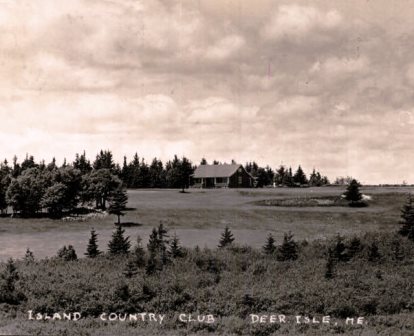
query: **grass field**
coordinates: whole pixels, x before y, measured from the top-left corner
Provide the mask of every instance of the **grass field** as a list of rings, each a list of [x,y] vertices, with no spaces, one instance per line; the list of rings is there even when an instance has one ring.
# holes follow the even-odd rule
[[[322,187],[293,189],[284,188],[268,189],[226,189],[204,190],[190,189],[188,193],[180,193],[176,190],[130,190],[128,207],[131,208],[121,220],[135,224],[125,229],[134,241],[139,233],[145,242],[152,228],[162,221],[170,229],[170,233],[176,232],[183,244],[190,247],[195,245],[212,247],[216,246],[221,232],[226,225],[231,228],[239,244],[247,244],[258,247],[262,245],[268,233],[272,233],[279,243],[285,232],[292,231],[298,240],[306,239],[310,240],[329,237],[338,233],[345,234],[376,231],[381,232],[388,232],[397,230],[401,207],[404,202],[407,194],[414,191],[412,187],[365,187],[361,191],[372,198],[367,208],[351,208],[344,206],[263,206],[258,203],[267,200],[291,200],[291,203],[302,199],[332,197],[340,195],[345,189],[340,187]],[[81,221],[69,221],[45,219],[0,218],[0,261],[12,257],[21,257],[27,248],[31,249],[37,257],[53,256],[62,245],[73,244],[81,257],[88,241],[90,228],[94,227],[99,235],[100,247],[104,250],[114,227],[115,216],[104,216]]]

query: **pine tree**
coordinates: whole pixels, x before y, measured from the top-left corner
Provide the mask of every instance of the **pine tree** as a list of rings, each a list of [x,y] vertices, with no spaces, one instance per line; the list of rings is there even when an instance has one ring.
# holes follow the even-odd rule
[[[180,246],[178,237],[174,234],[173,239],[171,240],[169,252],[169,256],[172,258],[180,258],[184,256],[184,253],[182,247]]]
[[[398,233],[409,238],[414,241],[414,199],[413,195],[409,194],[406,202],[401,210],[401,219],[400,224],[402,225]]]
[[[123,272],[124,276],[127,278],[131,278],[138,274],[138,271],[137,266],[134,260],[130,259],[127,263]]]
[[[110,254],[115,255],[128,254],[130,249],[130,246],[129,237],[124,237],[125,230],[120,226],[119,225],[112,235],[112,238],[108,245]]]
[[[94,229],[92,227],[91,234],[85,255],[90,258],[94,258],[101,254],[101,251],[98,250],[97,239],[97,235]]]
[[[159,248],[160,258],[163,266],[164,265],[168,263],[168,256],[167,247],[169,242],[167,232],[168,234],[168,230],[164,227],[163,223],[160,223],[158,229],[158,234]]]
[[[58,250],[57,256],[65,261],[73,261],[77,260],[77,255],[75,250],[73,246],[69,244],[67,248],[65,244],[59,251]]]
[[[120,217],[124,215],[124,211],[126,210],[126,205],[128,201],[128,197],[126,189],[121,186],[114,192],[110,200],[109,213],[117,216],[118,220],[117,224],[119,225],[121,224],[120,219]]]
[[[223,233],[222,233],[220,241],[218,246],[219,248],[223,248],[228,246],[232,244],[235,239],[234,238],[232,233],[228,227],[226,226]]]
[[[137,238],[137,243],[134,248],[133,253],[133,259],[137,267],[141,268],[145,266],[145,252],[141,244],[141,238],[139,235]]]
[[[353,179],[348,186],[346,191],[344,195],[345,195],[345,199],[350,202],[349,205],[351,206],[359,205],[362,199],[362,195],[359,190],[360,185],[357,180]]]
[[[282,245],[279,247],[278,252],[277,258],[279,261],[283,261],[296,260],[298,257],[298,245],[293,239],[293,234],[290,232],[284,235],[284,239]]]
[[[300,185],[304,185],[308,183],[307,177],[306,176],[303,170],[299,164],[298,168],[293,177],[293,182],[296,184]]]
[[[267,238],[266,243],[263,247],[263,252],[268,255],[270,255],[274,254],[276,250],[275,241],[272,234],[269,234]]]
[[[19,274],[15,265],[14,260],[10,258],[7,262],[5,269],[0,276],[1,281],[0,282],[0,302],[3,303],[14,304],[18,304],[26,298],[22,293],[18,292],[16,288],[16,283],[19,279]]]
[[[148,251],[151,257],[152,256],[153,256],[158,252],[160,243],[158,236],[158,230],[155,228],[153,228],[152,232],[149,237],[149,240],[147,246]]]
[[[155,255],[150,254],[146,268],[146,273],[147,275],[151,275],[154,274],[157,270],[157,263],[155,257]]]

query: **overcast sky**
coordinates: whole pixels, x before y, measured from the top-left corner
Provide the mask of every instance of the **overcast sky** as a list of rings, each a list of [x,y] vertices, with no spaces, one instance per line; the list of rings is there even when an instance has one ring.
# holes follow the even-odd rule
[[[155,156],[165,160],[176,154],[188,156],[196,164],[203,157],[229,162],[232,158],[241,163],[252,160],[275,167],[281,163],[296,166],[300,163],[308,171],[314,167],[331,177],[349,174],[370,183],[414,182],[414,1],[334,1],[182,0],[69,0],[0,0],[0,155],[10,160],[15,153],[22,160],[27,152],[37,159],[66,158],[71,162],[76,152],[86,151],[93,158],[99,149],[111,149],[119,162],[124,154],[130,157],[136,152],[149,161]]]

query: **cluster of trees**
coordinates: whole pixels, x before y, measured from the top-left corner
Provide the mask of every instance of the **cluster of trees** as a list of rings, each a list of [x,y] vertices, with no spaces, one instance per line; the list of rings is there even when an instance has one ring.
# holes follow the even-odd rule
[[[254,162],[252,163],[248,163],[245,167],[248,172],[257,178],[257,186],[261,187],[275,183],[275,185],[280,186],[290,187],[305,186],[321,186],[330,184],[329,180],[326,176],[322,176],[320,172],[318,172],[314,168],[308,179],[300,164],[294,174],[291,167],[287,168],[284,166],[280,166],[275,172],[268,166],[264,168],[260,167]]]
[[[118,223],[126,202],[126,188],[147,187],[166,187],[183,189],[189,186],[190,176],[193,172],[194,168],[187,158],[180,159],[176,156],[164,166],[161,161],[154,159],[150,167],[136,155],[129,164],[125,160],[122,168],[114,162],[111,151],[101,151],[92,163],[86,157],[85,153],[76,155],[75,160],[71,163],[64,162],[61,166],[57,165],[54,158],[48,165],[43,161],[36,163],[33,156],[27,155],[21,164],[15,157],[11,166],[6,160],[0,164],[0,213],[6,213],[8,208],[12,208],[14,214],[18,214],[25,217],[31,217],[45,211],[52,217],[60,217],[64,214],[74,214],[80,206],[92,206],[96,208],[106,210],[109,204],[111,212],[118,215]]]
[[[269,166],[261,167],[254,161],[245,163],[244,167],[248,173],[255,177],[256,181],[256,187],[260,188],[266,186],[273,185],[289,187],[308,186],[321,186],[330,184],[329,179],[325,176],[321,175],[321,173],[313,169],[308,178],[300,164],[294,174],[291,167],[287,167],[282,165],[275,171]],[[203,165],[208,164],[207,160],[204,157],[199,164]],[[216,165],[221,164],[218,160],[214,160],[212,164]],[[236,163],[233,159],[232,164]]]
[[[51,217],[58,217],[76,212],[80,204],[94,206],[98,209],[106,209],[108,204],[112,202],[113,196],[126,193],[121,179],[108,168],[92,167],[83,154],[77,157],[71,165],[64,162],[63,166],[57,167],[55,160],[48,164],[43,161],[39,163],[35,162],[33,156],[28,156],[20,165],[15,158],[11,168],[5,160],[0,166],[0,189],[1,209],[4,213],[8,207],[12,208],[14,214],[19,214],[26,217],[34,216],[46,210]],[[96,163],[102,158],[98,155]]]
[[[193,173],[195,169],[190,160],[185,157],[181,158],[174,156],[173,160],[167,161],[165,166],[162,161],[154,158],[149,166],[143,158],[141,161],[136,153],[131,161],[128,164],[127,157],[124,157],[123,164],[119,175],[120,177],[128,188],[179,188],[183,190],[189,187],[190,181],[190,177]]]

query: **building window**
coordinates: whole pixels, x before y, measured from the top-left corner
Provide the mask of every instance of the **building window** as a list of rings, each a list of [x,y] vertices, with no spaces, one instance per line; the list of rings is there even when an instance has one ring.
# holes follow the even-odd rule
[[[216,183],[223,183],[224,182],[224,178],[222,177],[217,177],[216,179]]]
[[[238,184],[241,185],[242,183],[242,176],[238,176]]]

